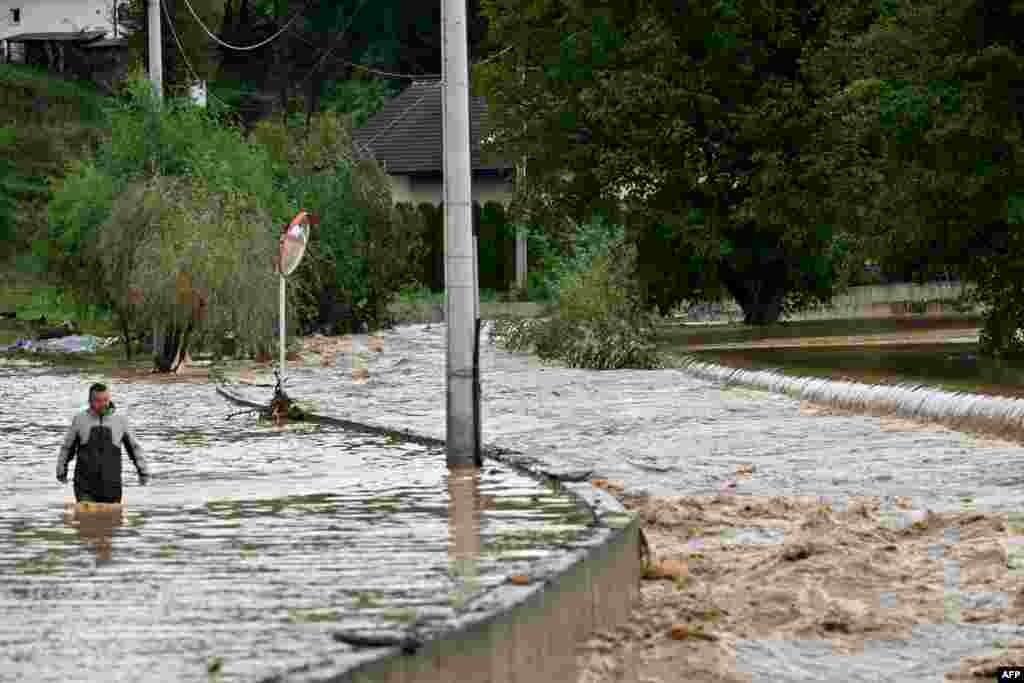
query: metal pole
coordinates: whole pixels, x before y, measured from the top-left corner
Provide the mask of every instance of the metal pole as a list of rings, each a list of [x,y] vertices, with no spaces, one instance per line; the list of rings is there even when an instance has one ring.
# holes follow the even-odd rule
[[[284,381],[286,356],[285,348],[286,328],[285,310],[286,302],[286,280],[283,274],[280,276],[279,299],[279,367],[280,378],[282,382]]]
[[[447,348],[446,445],[448,467],[476,466],[478,453],[474,378],[474,356],[476,317],[476,289],[472,225],[469,110],[469,75],[465,0],[442,0],[443,45],[444,183]]]
[[[149,71],[150,78],[158,101],[163,101],[162,78],[161,5],[161,0],[149,0],[147,16],[148,20],[148,37]]]

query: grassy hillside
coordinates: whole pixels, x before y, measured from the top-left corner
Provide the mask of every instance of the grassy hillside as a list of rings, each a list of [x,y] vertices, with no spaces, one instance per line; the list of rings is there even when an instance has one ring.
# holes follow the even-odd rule
[[[69,161],[89,154],[106,132],[105,109],[108,100],[89,85],[65,80],[35,69],[18,65],[0,65],[0,156],[7,162],[0,170],[0,192],[7,201],[8,212],[13,208],[14,240],[0,256],[22,256],[33,240],[43,236],[41,231],[45,226],[45,209],[51,194],[51,181],[63,178]],[[17,261],[24,265],[25,259],[21,258]]]
[[[14,237],[0,245],[0,312],[17,311],[19,321],[0,321],[0,346],[27,332],[20,321],[44,315],[49,319],[80,318],[61,299],[55,284],[29,255],[33,240],[45,238],[47,205],[50,199],[52,184],[64,177],[69,161],[89,155],[108,130],[105,109],[109,101],[90,85],[62,79],[33,68],[16,65],[0,65],[0,215],[0,232],[10,232]]]

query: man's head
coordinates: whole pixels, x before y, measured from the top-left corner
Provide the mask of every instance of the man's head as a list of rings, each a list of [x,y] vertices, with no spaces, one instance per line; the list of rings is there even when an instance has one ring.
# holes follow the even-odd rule
[[[90,386],[89,393],[89,401],[91,410],[98,415],[104,414],[111,402],[111,398],[109,390],[105,384],[100,383],[96,383]]]

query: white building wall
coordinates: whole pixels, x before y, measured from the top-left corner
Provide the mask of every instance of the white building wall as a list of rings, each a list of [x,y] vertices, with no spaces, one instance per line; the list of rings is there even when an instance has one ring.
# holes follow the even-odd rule
[[[443,182],[439,179],[411,177],[404,175],[390,175],[393,199],[396,204],[406,202],[414,204],[427,203],[439,205],[443,202]],[[513,186],[511,181],[493,177],[474,177],[472,181],[472,200],[481,204],[491,201],[502,203],[511,202]]]
[[[0,40],[22,33],[70,32],[102,30],[107,32],[107,37],[113,37],[113,28],[111,20],[113,0],[0,0]],[[20,9],[20,21],[16,25],[12,20],[12,9]]]

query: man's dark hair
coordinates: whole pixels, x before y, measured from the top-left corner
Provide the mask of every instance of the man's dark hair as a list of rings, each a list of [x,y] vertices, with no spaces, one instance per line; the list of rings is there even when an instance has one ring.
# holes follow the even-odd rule
[[[102,383],[95,383],[90,386],[89,391],[89,398],[90,402],[94,400],[96,393],[102,393],[108,391],[108,387]]]

